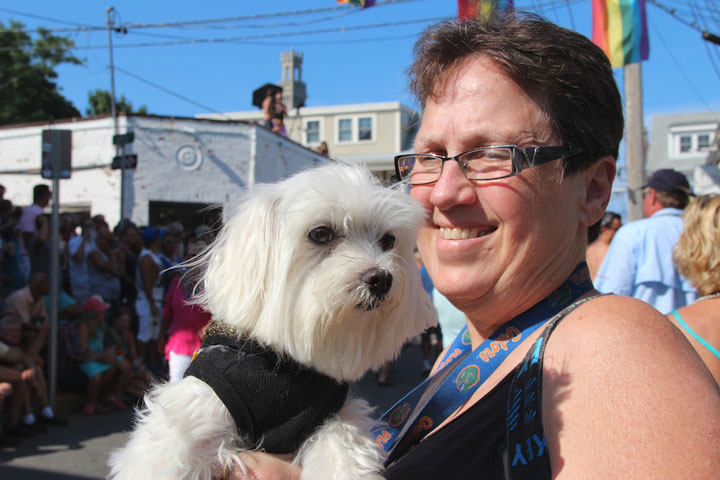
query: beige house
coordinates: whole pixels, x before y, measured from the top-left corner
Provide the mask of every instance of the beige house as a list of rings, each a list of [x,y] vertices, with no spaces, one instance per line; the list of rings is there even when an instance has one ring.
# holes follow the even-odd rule
[[[291,51],[281,52],[281,70],[280,81],[276,83],[283,89],[283,102],[288,110],[285,125],[288,137],[303,146],[314,149],[326,142],[331,157],[364,165],[385,181],[390,182],[394,175],[394,156],[400,152],[411,150],[419,122],[418,112],[396,101],[371,103],[306,107],[307,89],[302,79],[302,53]],[[264,124],[262,110],[257,110],[198,115],[197,118],[224,120],[238,120]]]
[[[288,112],[285,122],[288,138],[307,147],[315,149],[323,142],[327,143],[330,157],[362,164],[367,167],[382,179],[389,181],[394,174],[394,156],[400,152],[411,149],[419,119],[418,113],[398,102],[382,102],[316,107],[303,107]],[[240,120],[263,123],[262,110],[229,112],[221,115],[199,115],[198,118],[206,118]]]

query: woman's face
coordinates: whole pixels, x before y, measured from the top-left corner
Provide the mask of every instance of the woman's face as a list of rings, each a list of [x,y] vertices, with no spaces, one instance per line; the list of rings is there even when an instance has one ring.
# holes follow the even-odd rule
[[[418,247],[436,288],[469,316],[480,315],[502,302],[502,311],[514,316],[543,298],[564,280],[577,263],[583,259],[585,228],[579,226],[577,209],[582,195],[582,174],[563,179],[559,160],[527,169],[517,176],[493,181],[468,181],[454,160],[444,163],[442,175],[436,183],[411,187],[411,195],[425,206],[429,219],[419,234]],[[438,96],[427,100],[416,142],[416,152],[452,156],[479,146],[512,144],[524,147],[561,144],[561,140],[551,130],[547,117],[539,105],[496,67],[492,61],[482,57],[471,57],[442,76]]]
[[[129,330],[130,324],[130,318],[128,314],[123,314],[115,319],[115,325],[116,331],[120,332],[124,332]]]

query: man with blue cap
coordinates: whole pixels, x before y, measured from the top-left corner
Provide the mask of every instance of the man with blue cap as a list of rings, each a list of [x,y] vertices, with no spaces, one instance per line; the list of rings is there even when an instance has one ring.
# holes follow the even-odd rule
[[[620,228],[613,238],[606,256],[594,281],[596,289],[604,293],[613,293],[635,297],[648,303],[664,314],[694,301],[697,292],[678,274],[672,259],[672,251],[682,232],[682,213],[689,200],[691,194],[688,180],[683,174],[672,169],[662,169],[655,172],[643,189],[643,209],[646,218],[629,223]]]

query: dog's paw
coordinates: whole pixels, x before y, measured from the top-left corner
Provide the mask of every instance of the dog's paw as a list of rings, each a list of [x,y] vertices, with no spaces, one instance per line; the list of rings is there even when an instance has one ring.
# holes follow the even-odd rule
[[[302,480],[382,480],[380,473],[383,469],[385,454],[372,439],[369,433],[370,426],[373,422],[371,416],[372,410],[364,400],[356,399],[349,399],[337,415],[328,420],[303,446],[299,454],[299,459],[302,466]]]

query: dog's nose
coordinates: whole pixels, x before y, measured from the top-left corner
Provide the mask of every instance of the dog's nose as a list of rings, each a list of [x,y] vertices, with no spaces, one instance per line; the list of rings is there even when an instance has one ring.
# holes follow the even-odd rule
[[[385,270],[374,267],[365,272],[362,277],[363,282],[367,284],[371,293],[377,298],[381,298],[385,296],[391,288],[393,279],[391,273]]]

